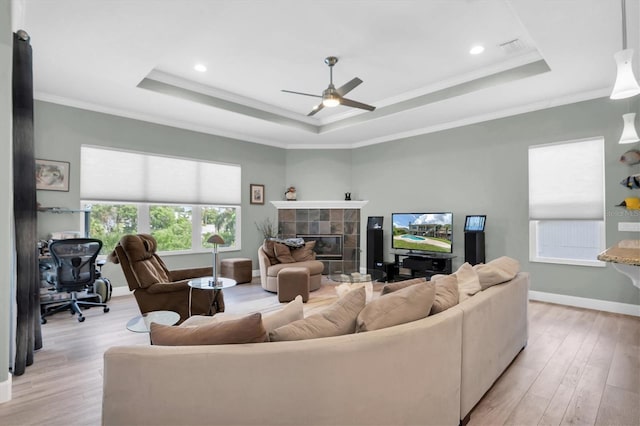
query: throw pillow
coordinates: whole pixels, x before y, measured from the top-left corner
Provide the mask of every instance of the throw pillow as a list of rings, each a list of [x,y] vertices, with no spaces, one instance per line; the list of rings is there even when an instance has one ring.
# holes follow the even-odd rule
[[[291,252],[289,247],[281,243],[274,243],[274,251],[278,262],[283,263],[294,263],[295,261],[293,257],[291,256]]]
[[[359,332],[375,330],[409,322],[424,318],[428,316],[435,298],[435,283],[428,282],[424,285],[413,285],[382,296],[368,304],[360,313],[357,318],[357,331]]]
[[[350,292],[323,311],[319,313],[278,328],[269,334],[270,341],[281,341],[300,340],[334,336],[349,334],[355,332],[357,314],[365,307],[365,289],[361,288]]]
[[[274,249],[275,241],[271,240],[265,240],[262,247],[263,250],[269,259],[269,260],[272,266],[273,265],[279,263],[276,257],[276,255]]]
[[[412,279],[391,283],[384,285],[382,289],[381,294],[382,295],[388,294],[407,287],[413,285],[426,282],[426,278],[415,278]]]
[[[478,292],[482,290],[477,272],[473,268],[467,261],[452,275],[455,275],[458,282],[459,302],[462,302]]]
[[[298,295],[294,300],[290,302],[281,309],[277,311],[265,313],[262,317],[262,323],[267,333],[294,321],[304,319],[302,296]],[[194,327],[216,323],[240,319],[246,315],[223,312],[214,314],[214,316],[196,315],[190,317],[177,327]]]
[[[315,254],[314,250],[316,241],[307,241],[303,247],[297,248],[290,251],[293,258],[296,262],[315,260]]]
[[[435,284],[435,298],[429,315],[433,315],[446,310],[447,309],[458,304],[459,298],[458,281],[456,275],[441,275],[436,279],[431,279]]]
[[[483,290],[491,286],[508,281],[514,278],[520,269],[520,264],[518,260],[506,256],[502,256],[489,262],[486,264],[479,264],[472,267],[477,272],[481,287]]]
[[[264,314],[262,320],[267,333],[270,333],[278,328],[293,322],[304,318],[303,311],[303,303],[302,296],[298,295],[294,300],[290,302],[278,311]]]
[[[264,342],[267,338],[267,334],[262,322],[262,318],[260,313],[255,313],[240,319],[218,322],[190,327],[177,327],[164,325],[155,323],[151,323],[150,330],[151,340],[154,345],[175,346],[206,345],[229,344],[252,343]]]

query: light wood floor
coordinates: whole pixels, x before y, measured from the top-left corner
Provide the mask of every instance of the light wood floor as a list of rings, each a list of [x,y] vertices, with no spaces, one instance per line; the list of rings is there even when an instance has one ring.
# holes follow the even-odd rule
[[[566,425],[640,425],[640,319],[636,318],[536,302],[530,302],[530,333],[528,345],[474,409],[468,425]],[[111,345],[148,344],[148,335],[129,332],[125,328],[126,321],[140,313],[132,296],[114,298],[110,301],[111,313],[104,314],[101,309],[85,310],[86,321],[80,324],[66,312],[51,316],[43,329],[44,348],[36,353],[34,365],[28,367],[24,375],[13,378],[13,400],[0,405],[0,425],[99,425],[101,417],[102,373],[102,354]],[[279,308],[276,296],[262,290],[258,283],[225,289],[225,299],[228,312],[245,313],[258,310],[264,312]],[[311,313],[330,302],[332,292],[313,292],[311,302],[305,305],[305,314]]]

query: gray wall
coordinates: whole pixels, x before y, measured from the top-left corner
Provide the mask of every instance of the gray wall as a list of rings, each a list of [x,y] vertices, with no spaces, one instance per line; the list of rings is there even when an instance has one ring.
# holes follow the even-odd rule
[[[296,186],[297,200],[343,200],[346,192],[353,192],[351,180],[351,160],[352,154],[350,149],[334,149],[330,150],[286,150],[286,182],[287,186]],[[282,197],[275,200],[283,200],[286,188],[282,188]]]
[[[599,99],[351,150],[284,150],[40,102],[36,102],[36,151],[39,158],[71,161],[71,192],[65,193],[38,191],[38,201],[47,206],[77,207],[79,146],[84,143],[237,163],[243,165],[243,186],[253,183],[265,183],[267,203],[263,206],[249,206],[248,191],[243,192],[242,251],[235,254],[252,258],[257,269],[255,250],[260,242],[254,223],[268,217],[275,218],[275,211],[268,201],[282,200],[285,188],[290,185],[296,186],[300,200],[339,200],[350,190],[354,199],[369,200],[361,216],[385,215],[385,242],[388,260],[392,260],[389,231],[391,213],[395,211],[452,211],[454,215],[454,267],[464,262],[462,223],[466,214],[487,214],[487,258],[491,259],[505,254],[520,260],[523,269],[532,272],[532,290],[632,304],[640,304],[640,294],[627,278],[612,269],[536,263],[528,262],[528,217],[527,148],[532,145],[604,135],[606,141],[607,221],[607,245],[624,238],[638,238],[637,234],[617,232],[618,221],[638,221],[638,216],[614,206],[631,193],[618,182],[636,169],[618,163],[619,156],[630,147],[617,144],[622,125],[621,115],[629,109],[638,109],[638,101],[628,102]],[[79,222],[66,223],[70,218],[40,213],[39,228],[42,235],[52,230],[77,229]],[[209,260],[207,255],[170,256],[171,267],[205,264]]]
[[[607,246],[626,238],[638,239],[638,233],[617,232],[618,221],[639,221],[638,213],[613,206],[632,193],[619,184],[622,179],[638,169],[619,164],[618,157],[633,146],[617,144],[622,128],[621,115],[627,111],[630,103],[600,99],[525,114],[353,150],[353,185],[361,199],[371,200],[363,209],[363,216],[385,215],[385,249],[391,261],[390,216],[391,212],[432,211],[452,211],[454,215],[454,268],[464,262],[463,223],[466,214],[487,214],[486,242],[487,261],[505,254],[521,261],[522,269],[532,273],[531,290],[640,305],[640,293],[628,278],[615,271],[610,265],[604,268],[534,263],[528,262],[528,146],[598,136],[605,137],[606,178]],[[639,109],[637,100],[631,108]]]
[[[3,200],[0,204],[0,343],[0,388],[8,389],[9,345],[5,343],[10,341],[10,317],[12,302],[10,295],[14,276],[14,242],[12,221],[13,215],[12,140],[12,87],[11,83],[13,42],[11,19],[11,0],[0,0],[0,162],[0,190]]]
[[[51,207],[80,208],[79,189],[80,145],[87,144],[238,164],[242,165],[242,198],[241,217],[242,223],[241,250],[223,253],[221,257],[247,257],[253,259],[253,268],[258,269],[257,248],[263,240],[256,230],[255,223],[267,217],[276,218],[276,209],[268,202],[263,205],[251,205],[249,201],[249,183],[265,184],[265,195],[267,200],[280,199],[285,185],[285,154],[283,149],[225,138],[134,120],[43,102],[35,102],[35,149],[37,158],[70,162],[70,192],[38,191],[37,198],[41,206]],[[47,238],[51,231],[80,230],[80,215],[47,213],[41,212],[38,216],[38,238]],[[163,257],[170,269],[210,264],[210,254],[172,255]],[[115,286],[125,286],[126,282],[118,265],[106,264],[103,270]]]

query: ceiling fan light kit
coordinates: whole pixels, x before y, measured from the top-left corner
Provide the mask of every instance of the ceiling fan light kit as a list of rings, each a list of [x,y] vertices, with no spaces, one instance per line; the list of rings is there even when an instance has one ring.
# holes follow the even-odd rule
[[[321,98],[322,99],[321,103],[313,107],[312,111],[306,115],[311,116],[314,115],[325,107],[334,107],[340,105],[373,111],[376,107],[345,98],[344,96],[364,81],[356,77],[337,89],[335,87],[333,83],[333,67],[338,61],[338,57],[330,56],[323,61],[329,66],[330,74],[330,82],[328,87],[322,93],[322,95],[318,95],[306,93],[287,90],[282,90],[283,92],[301,95]]]

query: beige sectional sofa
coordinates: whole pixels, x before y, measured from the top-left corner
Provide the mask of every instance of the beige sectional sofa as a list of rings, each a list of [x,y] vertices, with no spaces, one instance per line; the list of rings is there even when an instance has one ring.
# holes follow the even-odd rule
[[[527,314],[529,275],[521,272],[512,280],[489,288],[445,311],[413,322],[369,332],[299,341],[207,346],[123,346],[110,348],[104,355],[103,425],[201,425],[455,425],[467,415],[528,341]]]

